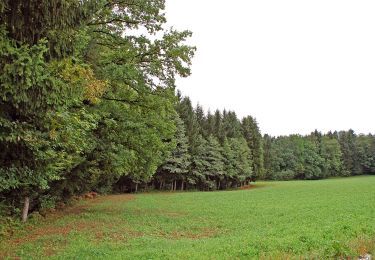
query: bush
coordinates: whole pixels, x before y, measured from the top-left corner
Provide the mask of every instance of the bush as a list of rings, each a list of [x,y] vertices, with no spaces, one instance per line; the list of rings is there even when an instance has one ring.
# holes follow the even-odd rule
[[[50,195],[43,195],[39,197],[39,201],[40,209],[43,210],[54,209],[56,207],[57,197]]]

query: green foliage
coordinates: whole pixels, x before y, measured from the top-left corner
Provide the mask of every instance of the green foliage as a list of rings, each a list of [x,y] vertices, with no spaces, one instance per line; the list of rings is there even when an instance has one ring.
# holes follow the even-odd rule
[[[359,160],[361,167],[361,171],[366,174],[374,174],[375,172],[375,136],[374,136],[370,134],[368,135],[359,135],[356,139],[356,148],[358,155]]]
[[[218,141],[214,136],[210,135],[208,139],[205,156],[203,159],[206,161],[206,167],[204,173],[206,177],[206,185],[207,185],[209,189],[216,189],[217,185],[217,181],[222,180],[224,175],[224,166],[222,154],[222,149]]]
[[[177,106],[177,111],[179,115],[184,122],[186,127],[186,135],[188,138],[188,144],[192,162],[188,176],[189,183],[191,188],[208,189],[223,189],[231,187],[236,187],[244,184],[259,177],[254,171],[254,163],[253,158],[257,158],[259,163],[263,166],[262,143],[261,136],[256,121],[251,118],[251,125],[252,129],[245,128],[252,132],[247,135],[248,140],[246,140],[241,123],[234,112],[216,110],[213,115],[209,110],[206,115],[201,105],[197,105],[194,110],[189,97],[183,97],[178,93],[179,102]],[[253,146],[255,151],[250,150]]]
[[[39,197],[40,208],[43,210],[46,210],[55,208],[58,198],[55,197],[50,195],[43,195]]]
[[[223,142],[222,151],[224,165],[225,181],[225,187],[226,187],[230,186],[232,182],[236,179],[237,171],[238,169],[236,168],[237,164],[235,152],[232,147],[233,147],[233,142],[230,143],[226,137]]]
[[[254,170],[255,176],[257,178],[264,178],[264,157],[263,153],[264,153],[263,149],[262,136],[258,127],[256,120],[250,116],[246,116],[248,117],[243,118],[241,123],[243,135],[250,149],[251,153],[252,166]]]
[[[266,170],[268,178],[280,180],[295,179],[295,178],[302,179],[320,179],[325,177],[326,172],[327,174],[325,160],[320,153],[320,147],[311,136],[304,137],[297,135],[292,135],[287,137],[280,137],[275,139],[271,139],[266,136],[265,142],[267,142],[266,160],[268,168]]]
[[[173,181],[177,179],[184,181],[188,180],[189,184],[191,181],[188,177],[189,167],[191,162],[190,161],[190,155],[188,152],[188,140],[185,134],[185,127],[183,122],[177,115],[176,120],[176,132],[174,138],[175,148],[171,153],[165,160],[163,164],[159,167],[158,172],[156,177],[159,181],[159,182],[167,180]]]
[[[344,168],[349,172],[354,175],[360,174],[360,164],[358,156],[357,148],[355,144],[356,135],[355,134],[353,130],[348,130],[350,131],[343,131],[339,132],[338,137],[339,142],[340,144],[343,157]]]
[[[276,179],[280,180],[297,179],[319,179],[328,177],[358,175],[363,173],[370,174],[374,172],[373,164],[374,160],[374,137],[371,135],[361,135],[357,136],[352,130],[335,133],[330,132],[324,135],[316,131],[307,136],[297,136],[295,135],[273,138],[267,135],[264,136],[265,166],[266,175],[267,179]]]
[[[175,79],[177,75],[185,77],[190,74],[191,59],[196,48],[183,44],[192,32],[165,29],[164,1],[141,0],[136,3],[125,1],[58,0],[46,1],[18,1],[0,0],[0,103],[0,196],[6,196],[10,206],[21,207],[22,196],[31,196],[36,209],[43,204],[43,195],[63,200],[74,194],[80,194],[88,190],[111,191],[114,184],[124,175],[137,182],[147,182],[174,147],[172,139],[175,132]],[[133,30],[144,28],[148,33],[135,36]]]
[[[343,159],[342,154],[338,140],[335,138],[331,138],[325,135],[322,139],[322,157],[324,158],[325,162],[325,171],[326,171],[325,175],[328,176],[345,176],[346,172],[343,168]]]
[[[253,171],[252,164],[253,166],[252,159],[251,151],[250,149],[247,145],[247,144],[246,140],[242,137],[243,138],[230,138],[229,140],[229,144],[233,152],[234,158],[234,170],[235,168],[237,173],[235,177],[237,183],[241,183],[245,181],[249,181],[254,179]]]

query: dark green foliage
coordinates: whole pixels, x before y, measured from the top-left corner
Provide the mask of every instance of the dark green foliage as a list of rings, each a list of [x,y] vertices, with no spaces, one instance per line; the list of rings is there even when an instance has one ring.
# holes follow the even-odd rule
[[[216,137],[210,135],[208,138],[206,153],[205,159],[207,163],[206,168],[205,174],[206,178],[206,185],[207,185],[209,189],[213,189],[220,185],[219,182],[223,179],[224,175],[224,164],[222,154],[222,149]]]
[[[222,125],[224,133],[227,138],[234,138],[241,137],[242,135],[241,129],[241,125],[240,121],[237,117],[236,113],[232,111],[225,111],[224,109],[223,116],[223,121]]]
[[[265,135],[263,139],[265,155],[264,161],[265,165],[266,178],[283,180],[294,179],[318,179],[337,176],[346,176],[362,174],[370,174],[374,173],[374,137],[371,135],[355,135],[353,130],[330,133],[324,135],[317,131],[307,136],[300,136],[294,135],[275,138]]]
[[[233,150],[231,143],[229,142],[227,138],[225,138],[223,142],[222,148],[222,152],[224,165],[224,171],[225,175],[224,176],[224,180],[222,183],[226,189],[228,187],[233,183],[234,183],[237,177],[237,172],[238,172],[236,159],[237,159],[234,151]]]
[[[60,200],[90,190],[111,192],[113,184],[125,176],[134,182],[148,182],[156,170],[174,147],[173,138],[176,128],[174,120],[176,116],[175,79],[177,75],[185,77],[190,74],[190,61],[196,49],[182,43],[192,34],[188,31],[165,30],[164,1],[139,0],[136,4],[128,1],[55,0],[49,1],[16,1],[0,0],[0,183],[0,198],[6,197],[6,203],[19,207],[22,195],[31,197],[34,209],[40,207],[41,196],[51,196]],[[143,28],[149,33],[139,36],[132,35],[131,29]],[[153,36],[157,31],[161,37]]]
[[[177,95],[179,100],[177,110],[186,127],[186,135],[188,138],[188,150],[191,157],[191,162],[190,169],[186,176],[188,188],[196,188],[205,190],[222,189],[239,186],[244,184],[259,177],[254,173],[254,169],[253,157],[262,158],[258,153],[262,153],[261,142],[255,141],[257,150],[253,153],[246,140],[243,135],[241,123],[234,112],[225,110],[222,112],[217,109],[213,115],[209,110],[206,115],[203,109],[199,104],[194,110],[189,97],[183,97],[178,91]],[[261,137],[256,121],[254,120],[252,124],[254,134]],[[175,175],[172,175],[169,181],[173,181]],[[158,176],[156,181],[160,182],[160,176]],[[162,182],[167,181],[165,176]],[[249,137],[249,142],[254,140]]]
[[[229,144],[233,153],[234,157],[234,169],[236,169],[235,183],[242,183],[250,181],[255,179],[255,176],[253,174],[253,170],[252,166],[253,164],[251,151],[247,144],[246,140],[242,137],[238,137],[240,138],[233,138],[229,139]]]
[[[322,148],[321,155],[323,159],[324,157],[325,163],[324,162],[325,168],[325,176],[342,176],[349,175],[348,171],[345,170],[343,164],[343,158],[339,143],[337,139],[336,138],[332,138],[327,135],[322,137]]]
[[[198,123],[196,114],[194,111],[191,101],[188,97],[182,97],[184,98],[180,99],[178,103],[176,108],[177,112],[184,123],[186,130],[186,136],[188,137],[189,149],[190,154],[193,154],[197,148],[198,144],[199,146],[198,138],[197,138],[202,129],[201,128],[199,123]]]
[[[356,139],[356,148],[358,155],[359,160],[361,169],[362,172],[366,174],[375,174],[375,136],[374,136],[370,134],[368,135],[359,135]]]
[[[272,162],[273,164],[272,157],[273,159],[272,148],[273,138],[270,136],[266,134],[265,134],[263,138],[263,142],[264,158],[264,178],[267,179],[271,179],[272,177]]]
[[[159,168],[155,177],[158,181],[161,186],[167,181],[172,182],[177,180],[182,183],[191,183],[193,182],[188,174],[189,173],[190,159],[190,155],[188,152],[188,140],[185,134],[185,128],[184,124],[181,119],[177,115],[176,120],[176,132],[174,138],[175,147],[171,154],[166,158],[164,162]]]
[[[256,178],[263,178],[264,172],[264,166],[263,149],[262,136],[259,130],[256,120],[250,116],[246,116],[248,117],[243,118],[241,123],[242,127],[242,132],[245,139],[250,149],[251,153],[252,167],[253,167]]]
[[[202,138],[204,137],[198,136],[199,145],[197,147],[196,152],[192,156],[192,168],[191,173],[193,178],[200,189],[209,190],[217,189],[220,185],[220,181],[223,179],[224,175],[224,157],[223,159],[221,148],[219,143],[215,137],[211,136],[208,137],[208,141]]]
[[[350,131],[343,131],[339,132],[338,137],[338,138],[343,156],[344,168],[352,174],[356,175],[361,173],[360,164],[358,159],[358,155],[357,148],[355,142],[356,136],[353,130],[348,130]]]

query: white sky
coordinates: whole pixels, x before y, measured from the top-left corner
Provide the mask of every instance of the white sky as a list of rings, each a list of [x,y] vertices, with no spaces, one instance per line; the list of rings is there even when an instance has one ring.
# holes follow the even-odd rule
[[[251,115],[256,118],[262,132],[274,135],[279,135],[295,133],[306,134],[316,129],[323,131],[353,129],[358,133],[375,133],[374,99],[375,94],[375,0],[369,0],[225,0],[165,0],[168,23],[178,30],[189,29],[194,33],[190,43],[198,47],[192,68],[192,77],[178,80],[178,87],[183,93],[191,98],[194,104],[198,102],[206,109],[224,108],[235,111],[239,117]]]

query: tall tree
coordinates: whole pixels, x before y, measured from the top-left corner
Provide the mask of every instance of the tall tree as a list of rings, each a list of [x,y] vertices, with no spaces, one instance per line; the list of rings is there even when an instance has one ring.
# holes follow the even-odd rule
[[[264,173],[264,160],[263,149],[262,136],[259,130],[256,120],[252,116],[248,116],[243,118],[241,123],[242,127],[242,132],[245,139],[251,152],[251,158],[253,165],[252,165],[256,178],[262,178]]]
[[[358,159],[358,155],[355,142],[356,136],[356,135],[353,130],[350,129],[349,131],[343,131],[339,132],[338,136],[341,149],[343,155],[343,159],[345,170],[349,171],[351,175],[355,175],[360,173],[360,167]]]
[[[12,198],[22,196],[29,201],[30,196],[37,196],[53,184],[55,193],[83,192],[87,188],[94,188],[108,182],[113,183],[120,176],[126,175],[137,180],[148,180],[173,147],[171,141],[175,128],[173,121],[175,101],[174,91],[176,75],[184,77],[190,74],[189,68],[195,48],[185,45],[184,41],[192,34],[188,31],[165,30],[164,0],[146,0],[136,2],[123,1],[59,0],[43,1],[0,0],[0,84],[0,146],[4,152],[0,153],[0,192],[12,193]],[[132,30],[142,28],[145,34],[133,35]]]
[[[224,166],[224,181],[221,182],[221,185],[219,185],[219,188],[227,188],[231,186],[236,182],[237,173],[238,169],[236,167],[236,157],[235,153],[232,149],[231,143],[229,142],[227,138],[225,138],[222,147],[222,151]]]
[[[91,69],[87,67],[79,60],[74,60],[74,54],[78,47],[78,41],[81,35],[79,31],[82,25],[87,19],[86,11],[92,10],[85,1],[65,1],[61,0],[47,1],[8,1],[3,0],[0,18],[2,25],[0,29],[0,129],[0,146],[2,151],[0,159],[0,165],[1,179],[0,192],[11,192],[18,200],[24,197],[25,205],[22,220],[26,220],[30,199],[49,187],[50,182],[61,179],[64,174],[69,171],[82,161],[84,152],[93,149],[90,139],[90,131],[96,127],[96,118],[88,113],[86,109],[81,106],[83,101],[93,99],[96,94],[94,88],[101,92],[106,86],[105,82],[96,79]]]
[[[172,182],[172,189],[176,190],[177,181],[179,181],[181,185],[181,190],[183,190],[188,179],[187,173],[189,172],[190,160],[190,155],[188,152],[188,140],[185,134],[185,129],[183,121],[177,116],[176,119],[176,126],[177,126],[174,140],[175,144],[175,148],[172,152],[166,159],[164,163],[160,166],[156,177],[159,181],[161,185],[167,180]]]
[[[326,170],[325,176],[345,176],[349,175],[349,172],[345,171],[343,163],[342,153],[340,148],[340,144],[336,138],[332,138],[328,135],[322,137],[322,157],[325,161],[325,172]]]
[[[198,145],[197,138],[200,132],[201,132],[201,128],[197,120],[197,118],[191,102],[190,98],[186,97],[184,97],[178,102],[177,107],[177,109],[176,109],[180,117],[184,123],[186,130],[186,134],[188,138],[189,146],[189,150],[190,154],[193,154],[195,150]]]
[[[263,138],[263,142],[264,158],[264,178],[267,179],[272,179],[272,161],[273,157],[272,150],[272,145],[273,141],[272,137],[267,134],[265,134]]]
[[[253,172],[252,165],[253,165],[251,157],[251,151],[247,144],[246,140],[242,137],[238,137],[240,138],[233,138],[229,139],[230,145],[234,154],[234,158],[236,175],[235,177],[236,183],[240,185],[244,183],[255,179],[255,175],[254,177]]]
[[[210,189],[215,189],[220,188],[221,184],[222,179],[223,181],[224,175],[224,160],[222,154],[222,149],[219,142],[218,142],[217,138],[212,135],[211,134],[208,138],[207,147],[206,159],[208,163],[207,166],[205,174],[206,174],[206,184],[209,190]]]

